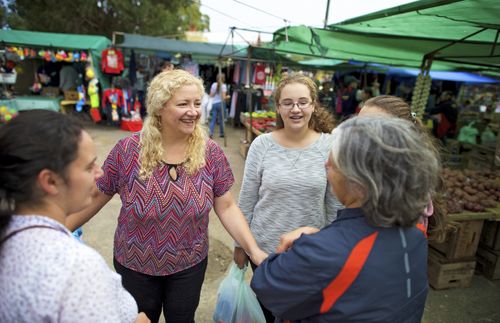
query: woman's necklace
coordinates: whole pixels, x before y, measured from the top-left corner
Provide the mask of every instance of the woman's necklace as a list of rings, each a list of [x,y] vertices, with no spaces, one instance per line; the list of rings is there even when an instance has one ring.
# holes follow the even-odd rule
[[[287,149],[285,152],[285,155],[288,160],[293,168],[296,168],[296,164],[301,157],[303,152],[303,150],[298,150],[300,151]]]

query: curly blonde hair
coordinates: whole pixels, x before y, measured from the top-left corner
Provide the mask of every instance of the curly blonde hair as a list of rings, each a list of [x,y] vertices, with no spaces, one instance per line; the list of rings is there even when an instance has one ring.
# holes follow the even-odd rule
[[[150,177],[154,169],[161,163],[164,150],[162,145],[161,122],[159,111],[164,108],[166,103],[174,94],[180,88],[187,85],[194,85],[199,89],[200,99],[203,94],[204,90],[202,81],[198,78],[183,70],[173,70],[160,73],[154,77],[149,86],[147,92],[147,99],[146,103],[148,115],[145,120],[140,137],[140,142],[141,146],[139,158],[141,165],[139,175],[143,180]],[[188,141],[187,158],[183,165],[186,172],[191,175],[193,174],[205,165],[205,153],[207,137],[206,132],[197,120],[195,128]]]
[[[301,74],[292,74],[279,82],[274,94],[275,106],[278,108],[281,97],[281,93],[285,86],[297,83],[305,85],[309,89],[311,102],[314,105],[315,109],[311,116],[309,123],[309,128],[321,133],[330,133],[335,127],[335,120],[332,114],[325,108],[319,105],[318,94],[318,88],[314,81],[310,78]],[[280,129],[284,128],[283,120],[278,112],[277,117],[276,129]]]

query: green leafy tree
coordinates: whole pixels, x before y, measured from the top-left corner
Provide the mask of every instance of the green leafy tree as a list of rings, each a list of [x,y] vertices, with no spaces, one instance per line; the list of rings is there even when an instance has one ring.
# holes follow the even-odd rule
[[[151,0],[103,0],[99,1],[51,0],[15,0],[3,5],[4,19],[8,26],[15,29],[50,32],[103,35],[111,37],[113,31],[182,39],[185,31],[206,31],[209,27],[209,17],[200,13],[200,1],[184,0],[171,0],[167,1]]]

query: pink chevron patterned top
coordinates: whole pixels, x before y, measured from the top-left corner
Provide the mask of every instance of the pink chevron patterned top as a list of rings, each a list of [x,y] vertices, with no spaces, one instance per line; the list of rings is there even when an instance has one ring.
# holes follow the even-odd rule
[[[139,179],[139,133],[118,141],[103,164],[104,175],[96,181],[98,188],[107,195],[119,193],[122,204],[114,239],[114,256],[119,263],[132,270],[151,275],[160,276],[172,274],[193,266],[205,259],[208,253],[208,227],[209,213],[213,206],[214,197],[222,196],[230,189],[234,182],[234,177],[228,161],[221,148],[213,140],[208,140],[206,151],[206,165],[192,176],[187,175],[182,166],[177,167],[178,178],[175,182],[170,179],[167,166],[163,165],[155,169],[151,177],[145,181]]]

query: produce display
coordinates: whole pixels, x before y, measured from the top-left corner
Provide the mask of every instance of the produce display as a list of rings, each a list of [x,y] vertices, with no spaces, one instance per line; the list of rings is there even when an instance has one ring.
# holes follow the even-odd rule
[[[251,126],[255,129],[261,132],[270,132],[274,130],[276,126],[276,112],[272,111],[254,111],[251,115]],[[250,112],[246,112],[243,114],[245,118],[244,122],[250,124]]]
[[[481,171],[471,170],[456,170],[444,168],[442,173],[445,184],[447,201],[448,213],[452,214],[466,211],[473,212],[484,212],[486,208],[495,208],[500,202],[500,175],[498,172],[486,170]]]

